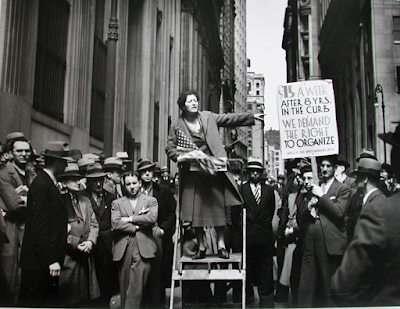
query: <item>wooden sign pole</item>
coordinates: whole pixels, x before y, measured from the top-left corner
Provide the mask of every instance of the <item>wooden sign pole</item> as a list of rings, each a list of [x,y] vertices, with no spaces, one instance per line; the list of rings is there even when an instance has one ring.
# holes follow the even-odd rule
[[[311,156],[311,162],[313,177],[313,183],[317,185],[319,185],[318,170],[318,168],[316,158],[315,156]]]

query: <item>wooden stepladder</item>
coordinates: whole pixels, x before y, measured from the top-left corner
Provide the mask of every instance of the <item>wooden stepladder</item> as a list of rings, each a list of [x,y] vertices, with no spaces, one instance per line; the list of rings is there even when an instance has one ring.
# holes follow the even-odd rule
[[[229,259],[222,259],[215,255],[206,256],[204,259],[194,260],[190,257],[184,256],[178,256],[180,251],[178,247],[180,245],[180,241],[182,234],[179,215],[180,211],[180,200],[177,201],[177,212],[178,214],[176,222],[176,240],[174,246],[173,266],[171,284],[170,309],[174,309],[174,290],[176,281],[190,281],[194,280],[211,281],[242,281],[242,308],[245,309],[246,299],[245,289],[246,285],[246,209],[243,207],[242,220],[243,253],[231,253]],[[203,269],[199,269],[195,267],[191,270],[190,265],[204,265]]]

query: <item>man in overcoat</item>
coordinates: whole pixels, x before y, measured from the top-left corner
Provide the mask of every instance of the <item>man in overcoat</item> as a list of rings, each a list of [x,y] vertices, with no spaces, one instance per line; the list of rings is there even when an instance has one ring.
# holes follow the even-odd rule
[[[337,304],[347,306],[397,306],[400,302],[400,266],[399,262],[400,252],[400,243],[399,239],[400,231],[400,193],[396,193],[389,198],[367,204],[363,206],[355,231],[354,238],[347,249],[342,262],[332,279],[332,293]],[[392,146],[391,157],[391,164],[396,177],[400,179],[400,126],[398,125],[394,133],[378,134],[381,139]]]
[[[57,186],[57,182],[56,177],[63,172],[67,164],[68,148],[68,143],[56,141],[54,142],[49,142],[46,149],[42,154],[45,159],[45,166],[43,170],[39,172],[35,179],[32,183],[28,195],[28,200],[25,231],[21,252],[21,269],[22,267],[20,302],[22,306],[48,306],[53,307],[57,305],[58,283],[61,267],[64,261],[66,251],[68,214],[61,195]]]
[[[31,147],[22,132],[14,132],[7,135],[6,140],[6,147],[10,154],[12,159],[0,169],[0,197],[3,202],[0,206],[6,225],[6,232],[10,241],[5,244],[0,244],[0,304],[4,306],[11,306],[17,303],[19,294],[21,279],[20,258],[20,252],[25,226],[25,213],[27,202],[27,195],[29,186],[33,179],[26,170],[26,166],[31,157]]]

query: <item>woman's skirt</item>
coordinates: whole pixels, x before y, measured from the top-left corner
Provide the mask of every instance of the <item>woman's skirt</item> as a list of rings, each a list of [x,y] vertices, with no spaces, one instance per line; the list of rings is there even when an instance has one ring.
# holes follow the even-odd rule
[[[201,227],[224,226],[226,225],[225,202],[224,192],[227,179],[223,172],[219,173],[215,176],[210,175],[203,172],[187,172],[181,180],[182,189],[181,208],[181,219],[187,222],[191,222],[192,227]]]

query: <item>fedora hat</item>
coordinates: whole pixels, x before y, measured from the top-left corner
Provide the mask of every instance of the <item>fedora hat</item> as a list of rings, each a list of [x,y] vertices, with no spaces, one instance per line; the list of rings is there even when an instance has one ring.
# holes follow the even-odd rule
[[[301,158],[301,159],[297,165],[297,168],[293,168],[292,171],[297,174],[301,174],[302,173],[301,171],[303,167],[307,166],[311,166],[311,163],[309,158]]]
[[[61,141],[49,141],[46,148],[43,152],[39,153],[44,157],[48,157],[65,160],[67,160],[68,161],[72,159],[69,157],[69,148],[68,143]]]
[[[359,161],[357,169],[356,168],[352,174],[356,174],[357,175],[361,174],[378,177],[379,179],[382,168],[382,164],[378,161],[372,158],[361,158]]]
[[[142,158],[138,160],[137,171],[145,170],[147,169],[151,169],[155,167],[157,163],[153,163],[147,158]]]
[[[317,157],[317,163],[320,164],[321,164],[323,160],[324,161],[326,160],[330,162],[333,166],[336,165],[338,158],[338,156],[336,155],[325,155],[327,156],[323,156]]]
[[[77,161],[82,158],[82,155],[81,150],[77,149],[71,149],[69,152],[69,156],[73,158],[76,162]]]
[[[356,160],[356,162],[358,162],[363,158],[370,158],[376,160],[377,160],[375,153],[372,149],[368,148],[363,148],[359,156]]]
[[[72,178],[82,178],[84,177],[80,174],[78,164],[74,162],[68,162],[66,167],[63,173],[58,176],[59,181],[60,180]]]
[[[86,169],[88,165],[96,163],[96,161],[94,159],[90,158],[82,158],[77,161],[77,165],[78,164],[80,170],[86,170]]]
[[[116,157],[122,160],[124,164],[125,163],[129,163],[133,161],[129,158],[128,152],[127,154],[126,150],[125,152],[118,152],[116,153]]]
[[[378,134],[378,137],[384,141],[385,142],[393,146],[394,147],[400,148],[400,124],[398,124],[395,130],[395,132],[391,132]]]
[[[249,157],[247,161],[247,164],[246,169],[258,169],[263,170],[263,168],[262,159],[257,157]]]
[[[100,163],[96,162],[91,164],[90,163],[87,167],[86,172],[86,178],[98,178],[103,177],[107,174],[103,171],[103,169]]]
[[[349,162],[347,162],[345,158],[343,157],[345,156],[340,155],[338,157],[337,156],[336,165],[340,165],[345,167],[345,169],[348,169],[350,166]]]
[[[153,171],[155,172],[153,173],[159,175],[163,172],[162,171],[157,161],[156,164]]]
[[[103,167],[104,171],[118,170],[123,171],[123,163],[121,159],[116,157],[108,157],[110,158],[106,158],[104,161]]]
[[[169,174],[170,171],[168,167],[167,166],[163,166],[162,168],[161,166],[161,172],[163,173],[164,172],[168,172]]]
[[[92,159],[96,162],[100,162],[100,156],[92,153],[85,153],[87,154],[83,154],[82,157],[83,158],[88,159]]]

